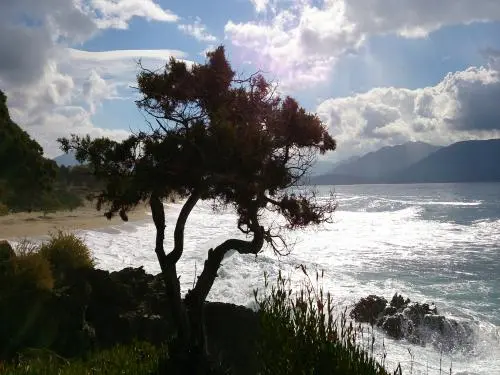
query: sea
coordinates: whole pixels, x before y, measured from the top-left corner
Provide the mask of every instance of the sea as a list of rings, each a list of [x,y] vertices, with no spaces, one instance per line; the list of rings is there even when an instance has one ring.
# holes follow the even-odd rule
[[[418,345],[402,340],[392,340],[376,329],[374,355],[392,371],[400,363],[404,374],[500,374],[500,183],[476,183],[470,184],[357,185],[353,186],[322,186],[317,188],[319,199],[327,199],[332,193],[339,205],[330,223],[284,234],[291,245],[289,256],[277,256],[269,247],[257,256],[228,253],[208,299],[239,304],[255,309],[254,289],[264,294],[264,274],[272,284],[280,271],[299,287],[306,276],[298,266],[304,265],[316,284],[315,272],[321,273],[320,286],[331,293],[339,313],[367,295],[374,294],[390,299],[396,292],[417,302],[433,302],[441,314],[472,326],[473,345],[444,350],[432,343]],[[160,272],[154,252],[155,229],[150,219],[142,222],[121,224],[103,230],[82,232],[86,242],[94,250],[99,267],[110,270],[141,266],[151,273]],[[230,237],[244,238],[236,228],[236,217],[232,209],[214,211],[211,202],[200,202],[187,221],[185,250],[178,267],[183,292],[188,290],[201,270],[208,250]],[[172,233],[181,204],[169,203],[166,208],[167,228],[166,248],[172,247]]]

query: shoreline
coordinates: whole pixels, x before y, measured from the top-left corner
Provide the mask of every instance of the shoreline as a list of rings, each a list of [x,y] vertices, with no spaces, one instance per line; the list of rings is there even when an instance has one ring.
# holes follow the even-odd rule
[[[17,241],[27,238],[40,237],[44,237],[59,230],[68,231],[93,230],[106,229],[110,227],[126,223],[118,215],[109,220],[104,216],[104,211],[97,211],[94,205],[87,202],[85,205],[72,211],[58,211],[45,215],[41,212],[34,212],[28,213],[24,212],[11,214],[0,217],[0,240]],[[141,204],[128,213],[128,223],[132,223],[144,221],[151,217],[148,214],[149,210],[147,206]]]

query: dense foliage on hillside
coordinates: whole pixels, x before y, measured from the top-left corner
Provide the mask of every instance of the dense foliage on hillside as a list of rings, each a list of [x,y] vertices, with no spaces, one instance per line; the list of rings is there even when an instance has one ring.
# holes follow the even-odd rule
[[[70,173],[59,169],[54,161],[43,157],[43,148],[15,123],[10,117],[7,105],[7,96],[0,90],[0,205],[4,214],[9,211],[30,211],[35,210],[50,211],[63,208],[73,209],[83,203],[80,198],[68,190],[66,181],[61,177],[72,175],[74,180],[80,173]]]
[[[28,210],[41,203],[44,193],[49,192],[56,175],[56,167],[54,163],[43,157],[43,148],[16,124],[11,120],[7,106],[7,98],[0,90],[0,200],[10,208]]]

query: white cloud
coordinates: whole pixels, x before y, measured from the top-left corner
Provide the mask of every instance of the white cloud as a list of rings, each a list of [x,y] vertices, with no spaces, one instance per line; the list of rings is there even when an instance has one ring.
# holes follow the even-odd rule
[[[473,1],[467,0],[371,0],[303,0],[297,1],[281,0],[273,1],[251,0],[257,11],[266,14],[255,21],[238,23],[229,20],[225,27],[226,37],[241,50],[245,58],[251,58],[253,62],[274,74],[287,86],[292,85],[297,88],[319,82],[325,81],[338,58],[343,55],[358,50],[367,38],[373,35],[394,34],[409,38],[421,38],[443,26],[500,20],[500,1],[482,0]],[[273,12],[264,12],[264,7]]]
[[[339,143],[339,152],[343,154],[352,154],[367,151],[387,145],[399,144],[408,141],[423,141],[436,144],[447,144],[464,139],[500,137],[500,72],[493,64],[483,67],[471,67],[464,71],[450,73],[436,86],[413,90],[398,88],[377,88],[364,93],[349,97],[326,100],[318,106],[317,110],[322,119],[328,124],[330,130]]]
[[[168,10],[163,9],[161,6],[151,0],[91,0],[89,5],[91,10],[101,15],[97,19],[97,23],[100,28],[111,28],[126,29],[130,20],[134,17],[142,17],[150,20],[168,22],[174,22],[178,20],[178,16]]]
[[[176,50],[120,50],[97,52],[92,52],[74,49],[67,49],[67,54],[64,60],[65,64],[65,69],[73,69],[72,74],[79,76],[83,75],[87,76],[93,69],[100,75],[110,78],[118,79],[125,76],[134,80],[138,69],[139,59],[143,65],[149,69],[156,69],[162,67],[172,56],[182,60],[186,55],[184,52]]]
[[[203,42],[214,42],[218,39],[216,37],[208,32],[205,25],[201,23],[201,19],[197,16],[192,24],[179,24],[178,27],[181,31],[188,35],[192,36],[196,39]]]
[[[123,130],[110,130],[97,128],[92,123],[92,116],[104,100],[119,99],[130,94],[129,85],[134,81],[137,70],[137,61],[142,57],[145,66],[159,68],[170,56],[183,57],[183,52],[166,50],[150,51],[126,51],[86,52],[66,47],[81,43],[93,37],[100,28],[127,28],[132,17],[140,17],[155,21],[174,22],[178,17],[151,0],[1,0],[0,5],[0,87],[8,96],[8,104],[13,119],[41,143],[47,155],[52,157],[60,153],[55,138],[73,133],[111,136],[120,140],[128,133]]]
[[[264,12],[267,8],[269,1],[270,0],[250,0],[253,4],[255,8],[256,11],[260,13],[260,12]]]

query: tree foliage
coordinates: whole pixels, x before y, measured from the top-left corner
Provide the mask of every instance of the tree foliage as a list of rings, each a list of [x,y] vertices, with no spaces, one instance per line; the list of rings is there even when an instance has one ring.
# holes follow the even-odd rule
[[[31,209],[37,198],[51,189],[56,173],[56,166],[54,162],[43,157],[43,148],[16,124],[11,120],[7,106],[7,98],[1,90],[0,92],[0,200],[11,208],[27,209]]]
[[[173,299],[172,308],[181,336],[184,330],[181,316],[183,311],[175,265],[183,253],[185,223],[191,211],[199,200],[212,200],[216,206],[233,206],[238,216],[236,224],[242,233],[254,237],[249,241],[230,239],[208,252],[208,258],[195,286],[188,294],[185,301],[188,314],[197,315],[214,281],[221,262],[226,252],[232,249],[245,253],[258,254],[266,242],[276,251],[280,251],[284,243],[275,228],[265,224],[263,218],[266,211],[272,211],[284,219],[284,226],[292,229],[322,222],[328,219],[335,208],[334,202],[316,202],[313,194],[306,192],[291,195],[290,191],[308,171],[318,153],[324,153],[335,149],[336,143],[318,117],[305,111],[292,97],[281,98],[276,92],[276,88],[259,73],[244,79],[237,77],[226,58],[223,46],[208,54],[206,64],[189,66],[184,62],[172,58],[160,72],[142,69],[137,78],[141,97],[136,104],[147,114],[149,129],[132,135],[122,143],[105,138],[75,137],[59,140],[65,153],[73,149],[79,161],[88,163],[105,186],[97,197],[97,208],[105,207],[108,218],[118,213],[126,221],[127,211],[142,201],[149,201],[157,230],[156,251],[164,276],[169,297]],[[186,199],[175,226],[173,251],[166,255],[163,246],[165,219],[162,201],[173,193]],[[202,326],[195,319],[191,319],[191,341],[199,339]]]
[[[72,193],[68,188],[72,182],[82,180],[83,172],[77,168],[73,171],[66,168],[58,168],[55,162],[44,157],[42,147],[15,123],[11,120],[7,106],[7,98],[0,90],[0,215],[7,214],[9,210],[18,211],[24,211],[41,210],[47,212],[62,209],[73,209],[81,205],[82,201],[77,195]]]

